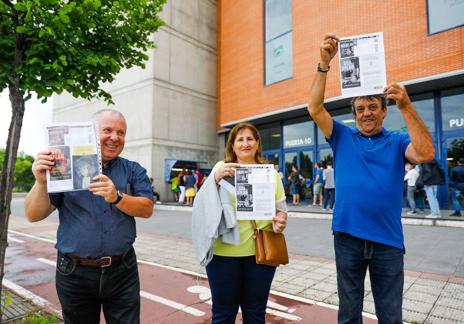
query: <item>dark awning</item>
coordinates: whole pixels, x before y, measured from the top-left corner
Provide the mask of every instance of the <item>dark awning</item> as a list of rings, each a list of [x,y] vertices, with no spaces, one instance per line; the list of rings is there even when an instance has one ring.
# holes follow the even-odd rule
[[[165,161],[164,178],[165,182],[171,181],[170,180],[172,170],[173,171],[180,171],[183,169],[211,169],[209,168],[208,167],[208,162],[202,161],[179,160],[178,159],[170,158],[166,158]]]

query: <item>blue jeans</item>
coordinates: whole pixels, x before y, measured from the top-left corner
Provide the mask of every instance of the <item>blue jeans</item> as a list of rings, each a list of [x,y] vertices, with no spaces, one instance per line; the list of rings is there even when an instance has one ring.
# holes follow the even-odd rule
[[[335,189],[333,188],[324,188],[324,209],[327,209],[328,204],[330,207],[330,209],[333,209],[335,196]]]
[[[140,287],[136,256],[132,248],[121,261],[106,268],[86,266],[77,266],[65,255],[58,253],[56,275],[56,289],[62,308],[63,316],[65,323],[78,323],[87,324],[100,323],[100,314],[102,305],[106,323],[140,323]]]
[[[265,323],[265,312],[271,285],[275,273],[276,267],[255,264],[255,256],[241,257],[227,257],[214,255],[212,261],[206,266],[206,270],[212,295],[212,324],[225,323],[235,323],[235,319],[240,305],[244,324],[248,324]]]
[[[402,323],[402,298],[404,279],[404,272],[403,251],[397,248],[357,238],[341,232],[334,232],[334,245],[336,261],[339,302],[338,323],[362,323],[362,315],[364,292],[364,283],[367,267],[369,271],[372,292],[379,324],[388,323]]]
[[[425,185],[424,187],[431,212],[431,214],[438,216],[440,216],[440,211],[439,204],[437,198],[437,192],[438,186],[436,185]]]
[[[461,207],[460,202],[459,200],[461,194],[462,196],[464,193],[463,191],[455,189],[453,189],[453,202],[454,208],[456,212],[460,212],[461,211]]]
[[[415,194],[415,186],[408,186],[407,191],[407,199],[410,206],[410,208],[412,212],[416,212],[416,206],[414,194]]]

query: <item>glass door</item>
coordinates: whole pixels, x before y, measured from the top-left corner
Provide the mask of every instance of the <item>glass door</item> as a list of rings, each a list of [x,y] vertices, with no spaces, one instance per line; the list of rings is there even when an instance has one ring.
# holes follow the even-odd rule
[[[452,186],[449,182],[449,173],[451,168],[457,165],[458,158],[464,157],[464,133],[462,136],[452,137],[448,137],[445,142],[446,148],[447,173],[448,177],[447,182],[448,183],[447,190],[447,201],[443,202],[446,204],[447,203],[449,209],[453,208],[452,201],[453,203],[453,190]]]

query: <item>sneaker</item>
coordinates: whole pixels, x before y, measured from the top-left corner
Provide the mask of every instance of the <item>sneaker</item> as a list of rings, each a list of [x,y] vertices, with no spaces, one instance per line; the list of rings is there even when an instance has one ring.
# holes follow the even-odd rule
[[[322,208],[322,211],[327,211],[327,209],[326,208]]]
[[[418,213],[414,211],[410,211],[406,213],[408,214],[406,215],[415,215]]]
[[[439,215],[429,214],[430,215],[426,215],[425,218],[432,219],[436,219],[440,217]]]
[[[457,211],[454,212],[448,216],[461,216],[461,213]]]

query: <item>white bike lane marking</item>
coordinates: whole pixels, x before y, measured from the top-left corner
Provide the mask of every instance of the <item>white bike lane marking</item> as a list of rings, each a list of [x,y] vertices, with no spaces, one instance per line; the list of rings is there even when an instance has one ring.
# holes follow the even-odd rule
[[[145,298],[154,302],[156,302],[175,309],[197,317],[205,316],[205,312],[169,299],[141,290],[140,293],[141,297]],[[54,261],[42,258],[36,258],[36,260],[43,263],[51,266],[56,267],[56,262]]]
[[[205,315],[205,312],[163,297],[155,295],[145,291],[141,291],[141,296],[149,300],[165,305],[197,317]],[[292,321],[301,321],[302,318],[293,313],[297,310],[294,308],[290,308],[284,305],[279,304],[269,299],[267,306],[266,313]],[[301,302],[308,305],[316,305],[332,309],[337,309],[338,307],[300,297],[274,291],[271,290],[271,295],[280,296],[292,300]],[[206,275],[191,271],[147,261],[138,260],[138,263],[174,271],[198,277],[207,278]],[[56,241],[16,231],[9,230],[10,233],[17,235],[39,240],[50,243],[54,243]],[[55,266],[56,262],[42,258],[38,258],[37,260],[51,266]],[[186,288],[187,291],[195,294],[196,286],[191,286]],[[205,300],[198,296],[199,301],[211,305],[211,300]],[[209,292],[209,287],[205,287]]]

